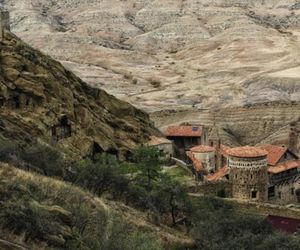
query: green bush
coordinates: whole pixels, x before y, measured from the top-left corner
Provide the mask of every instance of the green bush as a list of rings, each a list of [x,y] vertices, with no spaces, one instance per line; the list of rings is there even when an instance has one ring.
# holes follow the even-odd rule
[[[42,173],[47,176],[57,176],[62,177],[64,174],[64,162],[63,157],[58,151],[47,146],[41,145],[36,145],[25,148],[21,153],[20,159],[25,162],[25,167],[29,169],[30,170],[34,170]]]

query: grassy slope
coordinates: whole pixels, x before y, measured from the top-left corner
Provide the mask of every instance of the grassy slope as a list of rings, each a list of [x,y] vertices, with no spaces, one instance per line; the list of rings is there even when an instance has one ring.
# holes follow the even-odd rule
[[[193,244],[192,240],[184,235],[184,234],[165,226],[158,226],[151,223],[147,220],[147,215],[137,211],[121,203],[109,201],[92,196],[91,194],[77,187],[61,181],[25,171],[0,163],[0,192],[6,193],[10,191],[7,187],[17,183],[18,188],[14,188],[13,193],[20,192],[25,189],[30,191],[30,200],[29,204],[34,204],[35,208],[52,212],[57,211],[62,217],[65,216],[67,221],[69,217],[80,220],[73,217],[82,216],[81,220],[88,219],[84,217],[89,216],[88,220],[96,221],[98,232],[102,232],[105,241],[110,239],[113,228],[114,219],[118,214],[126,225],[130,225],[132,232],[149,232],[157,238],[165,245],[180,243],[184,245],[189,245]],[[1,233],[0,239],[5,239],[28,247],[32,249],[41,248],[49,249],[46,243],[42,240],[38,243],[29,241],[24,243],[24,235],[17,235],[7,231]],[[69,233],[73,234],[74,229],[62,223],[64,230],[67,238]],[[84,213],[76,213],[77,206],[81,205],[85,206]]]

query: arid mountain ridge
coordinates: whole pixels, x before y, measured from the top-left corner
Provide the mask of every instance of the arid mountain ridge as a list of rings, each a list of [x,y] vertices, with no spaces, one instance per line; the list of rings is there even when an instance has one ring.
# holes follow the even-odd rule
[[[103,88],[113,95],[149,112],[156,112],[151,115],[161,129],[168,124],[192,121],[200,124],[211,125],[217,122],[225,129],[234,133],[234,142],[256,144],[263,140],[278,141],[287,141],[288,125],[299,118],[297,104],[300,100],[300,2],[295,0],[284,1],[268,0],[263,1],[187,0],[169,0],[165,1],[151,0],[100,0],[88,1],[5,0],[3,5],[11,11],[13,31],[35,47],[59,60],[92,86]],[[253,124],[248,126],[248,114],[254,117]],[[259,132],[254,130],[259,123]],[[266,109],[265,103],[271,103]]]
[[[221,0],[215,1],[177,0],[173,1],[137,0],[120,1],[114,0],[89,1],[83,0],[72,1],[18,0],[6,0],[3,5],[12,11],[12,30],[35,47],[61,61],[86,81],[95,86],[103,88],[112,94],[148,111],[167,109],[171,106],[180,108],[187,107],[207,108],[223,106],[238,106],[269,101],[300,100],[299,90],[300,64],[299,53],[300,3],[296,1],[277,1],[273,0],[259,1],[227,1]]]

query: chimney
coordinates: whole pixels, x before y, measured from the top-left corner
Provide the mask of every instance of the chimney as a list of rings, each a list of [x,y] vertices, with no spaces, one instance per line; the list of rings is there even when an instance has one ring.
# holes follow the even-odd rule
[[[10,31],[10,16],[8,11],[2,10],[0,8],[0,41],[3,40],[4,36],[4,30],[6,30]]]

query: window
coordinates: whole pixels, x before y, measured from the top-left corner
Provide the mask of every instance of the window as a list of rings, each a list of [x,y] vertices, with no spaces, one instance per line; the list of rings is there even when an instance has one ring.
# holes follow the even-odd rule
[[[281,192],[278,192],[278,198],[281,199]]]
[[[252,191],[251,193],[251,197],[252,199],[256,199],[257,197],[257,191]]]
[[[295,191],[294,187],[292,187],[291,190],[291,194],[294,195]]]
[[[275,197],[275,186],[272,186],[268,188],[268,198],[272,198]]]
[[[197,127],[192,127],[192,131],[195,131],[193,132],[198,131],[199,128]]]

